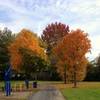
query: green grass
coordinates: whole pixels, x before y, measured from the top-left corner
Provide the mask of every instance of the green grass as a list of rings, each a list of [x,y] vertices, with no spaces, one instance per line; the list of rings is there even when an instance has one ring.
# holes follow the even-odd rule
[[[67,100],[100,100],[100,88],[67,88],[62,90],[61,90],[63,94],[66,99]]]

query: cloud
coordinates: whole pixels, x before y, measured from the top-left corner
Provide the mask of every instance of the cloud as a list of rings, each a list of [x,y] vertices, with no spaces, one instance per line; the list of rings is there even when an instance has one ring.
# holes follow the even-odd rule
[[[92,48],[91,53],[89,53],[88,52],[87,57],[89,57],[90,60],[92,60],[97,57],[100,53],[100,45],[99,47],[100,39],[100,35],[95,36],[91,37]]]
[[[99,25],[100,19],[100,0],[72,0],[74,1],[68,0],[42,0],[42,3],[41,0],[0,0],[0,27],[4,27],[5,26],[9,27],[12,31],[16,33],[20,31],[23,28],[27,28],[37,33],[39,34],[37,35],[41,35],[42,31],[45,27],[48,24],[56,21],[64,23],[70,26],[71,29],[81,28],[83,30],[88,33],[89,33],[90,38],[92,41],[92,46],[93,44],[92,52],[94,52],[90,55],[88,56],[91,58],[95,58],[98,54],[100,50],[100,46],[99,45],[100,41],[99,40],[100,36],[99,31],[100,23]]]

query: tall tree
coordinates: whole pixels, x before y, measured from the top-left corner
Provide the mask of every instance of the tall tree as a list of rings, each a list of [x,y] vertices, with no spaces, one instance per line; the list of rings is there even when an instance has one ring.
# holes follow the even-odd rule
[[[76,87],[77,83],[76,85],[77,81],[77,76],[76,78],[77,72],[78,72],[82,69],[86,67],[82,66],[84,65],[80,66],[83,62],[86,62],[85,54],[90,51],[91,46],[90,41],[88,38],[88,35],[79,29],[75,30],[77,31],[72,31],[67,35],[64,37],[62,41],[58,43],[58,44],[53,50],[55,56],[58,61],[59,63],[60,61],[60,65],[63,65],[56,68],[61,69],[62,69],[62,70],[64,74],[64,79],[66,84],[67,72],[68,69],[68,72],[71,72],[71,76],[73,77],[74,83],[74,87]]]
[[[57,45],[58,41],[61,41],[64,36],[69,33],[69,26],[59,22],[60,23],[56,22],[54,23],[52,23],[48,25],[47,26],[43,31],[43,33],[41,37],[42,39],[46,44],[46,52],[48,56],[51,63],[51,66],[50,64],[52,71],[51,69],[51,75],[53,75],[52,73],[56,73],[57,75],[57,73],[54,66],[55,66],[56,61],[55,60],[51,54],[52,54],[52,48]],[[54,76],[50,76],[52,77]]]
[[[20,48],[27,48],[27,49],[32,51],[33,53],[34,51],[34,54],[44,59],[46,59],[46,56],[44,48],[40,46],[40,42],[37,36],[32,32],[28,30],[24,29],[16,36],[16,37],[15,41],[9,46],[9,50],[11,58],[10,59],[12,65],[14,69],[18,69],[16,70],[20,69],[20,66],[22,62],[22,54],[20,52]]]
[[[14,41],[15,35],[13,34],[12,33],[8,28],[4,28],[3,30],[0,30],[0,70],[4,70],[7,65],[8,65],[10,56],[8,51],[8,47],[10,44],[11,43]]]

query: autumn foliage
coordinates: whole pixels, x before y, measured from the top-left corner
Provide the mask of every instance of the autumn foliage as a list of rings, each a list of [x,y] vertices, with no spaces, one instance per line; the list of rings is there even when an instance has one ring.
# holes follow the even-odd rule
[[[70,31],[68,26],[64,24],[55,22],[57,23],[55,23],[49,24],[43,31],[42,37],[41,35],[42,40],[38,37],[32,32],[28,30],[24,29],[17,35],[14,41],[14,42],[9,45],[8,49],[10,56],[10,60],[11,64],[14,69],[19,70],[22,64],[23,66],[24,66],[23,68],[25,68],[24,63],[23,65],[22,63],[24,58],[26,57],[26,58],[30,57],[28,60],[27,58],[27,65],[29,65],[29,63],[31,61],[32,62],[31,67],[34,65],[35,65],[35,63],[31,57],[31,54],[34,55],[33,57],[40,57],[40,61],[41,59],[41,58],[46,60],[47,58],[46,53],[51,63],[50,65],[53,66],[57,65],[56,66],[57,71],[64,81],[66,83],[67,81],[71,81],[74,82],[74,86],[76,87],[77,80],[78,81],[79,81],[83,80],[86,74],[86,69],[88,61],[85,55],[89,52],[91,48],[91,44],[89,38],[88,39],[88,34],[83,31],[79,29]],[[22,54],[21,50],[25,50],[28,51],[28,55],[24,54],[24,56]],[[31,60],[28,62],[28,61],[30,58]],[[46,47],[44,50],[44,46]],[[30,50],[31,52],[30,54]],[[54,71],[53,69],[52,71]],[[47,45],[44,45],[45,44]]]
[[[44,59],[46,59],[46,56],[44,51],[45,51],[40,45],[39,39],[37,37],[34,33],[28,30],[24,29],[16,36],[16,37],[15,41],[8,47],[10,54],[11,57],[10,58],[11,64],[13,68],[18,70],[22,61],[22,57],[20,52],[20,48],[26,48],[34,52],[35,55],[39,56]]]
[[[43,41],[47,43],[49,49],[50,48],[51,48],[56,45],[58,41],[60,41],[62,37],[63,37],[67,34],[69,33],[69,26],[68,26],[64,24],[55,22],[56,23],[49,24],[43,31],[43,33],[41,37],[42,37]]]
[[[58,42],[62,40],[63,37],[69,33],[69,26],[65,24],[58,22],[60,23],[56,22],[54,23],[52,23],[48,25],[47,26],[43,31],[43,34],[41,36],[42,40],[46,43],[46,53],[48,56],[50,62],[50,66],[52,66],[52,67],[52,72],[50,73],[57,73],[57,70],[56,72],[55,67],[53,67],[54,66],[56,65],[53,63],[56,63],[56,61],[54,57],[52,55],[52,49],[56,46]]]
[[[81,80],[83,79],[85,74],[84,74],[86,70],[86,66],[85,68],[87,61],[87,60],[85,56],[86,53],[90,51],[91,46],[90,41],[88,38],[88,35],[79,29],[75,30],[77,31],[71,31],[68,35],[64,36],[64,38],[56,45],[58,46],[55,46],[53,50],[53,54],[55,55],[55,59],[57,59],[57,69],[61,76],[63,76],[63,77],[66,82],[66,77],[69,80],[74,80],[74,76],[76,80]]]

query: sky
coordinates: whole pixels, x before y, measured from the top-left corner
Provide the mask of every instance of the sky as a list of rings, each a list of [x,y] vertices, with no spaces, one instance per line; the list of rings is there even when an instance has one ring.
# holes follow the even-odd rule
[[[99,46],[100,40],[100,32],[99,34],[100,26],[100,0],[0,0],[0,29],[7,27],[15,33],[18,33],[21,29],[26,28],[31,30],[36,33],[40,36],[47,25],[53,22],[53,23],[57,21],[58,22],[65,23],[63,24],[69,25],[70,29],[71,30],[75,30],[78,28],[82,29],[83,30],[87,33],[89,34],[89,38],[91,41],[92,46],[91,53],[89,53],[88,52],[87,57],[91,60],[97,57],[100,53],[100,44]]]

